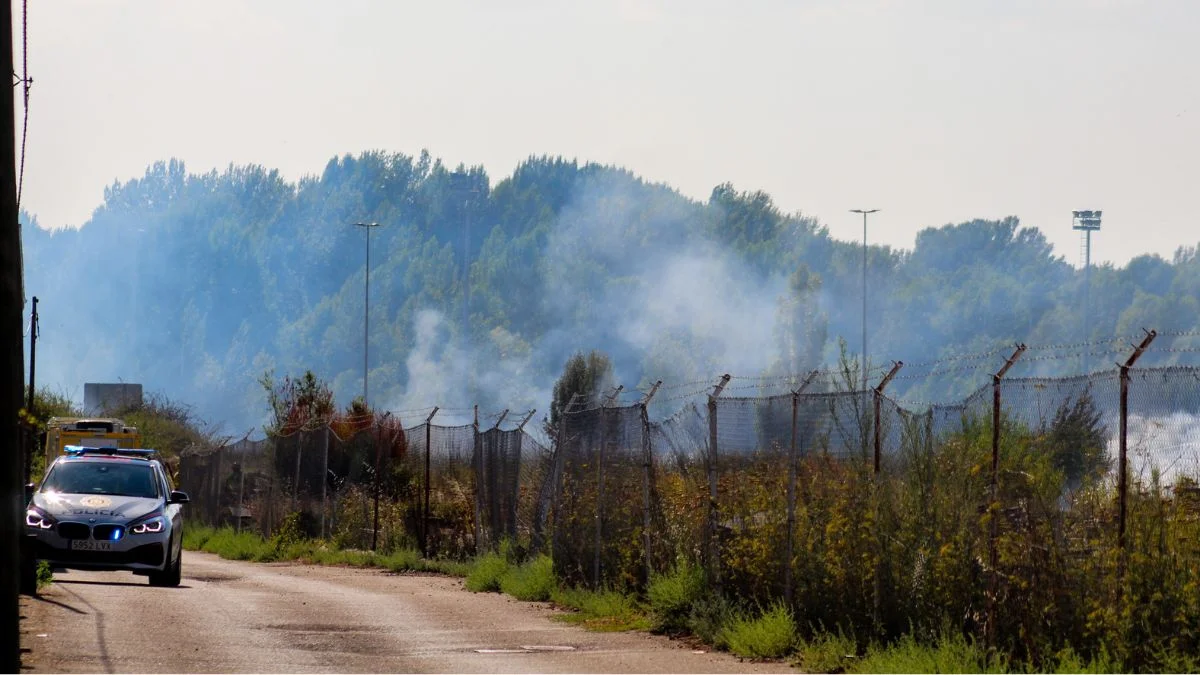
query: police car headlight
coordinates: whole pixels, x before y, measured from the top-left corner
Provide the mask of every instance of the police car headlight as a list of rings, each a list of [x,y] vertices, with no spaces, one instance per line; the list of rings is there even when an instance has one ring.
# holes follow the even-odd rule
[[[128,531],[132,534],[158,533],[162,532],[165,527],[165,520],[161,516],[157,516],[141,522],[130,527]]]
[[[26,513],[25,522],[28,527],[45,530],[50,529],[54,526],[55,522],[53,518],[43,513],[39,509],[29,508]]]

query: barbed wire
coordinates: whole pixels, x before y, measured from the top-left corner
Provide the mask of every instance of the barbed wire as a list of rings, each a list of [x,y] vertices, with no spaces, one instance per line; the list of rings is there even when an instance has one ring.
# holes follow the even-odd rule
[[[912,362],[904,361],[905,368],[918,368],[927,366],[964,360],[978,360],[989,359],[1007,353],[1011,353],[1012,347],[1008,346],[986,352],[958,355],[952,355],[928,361],[918,362]]]

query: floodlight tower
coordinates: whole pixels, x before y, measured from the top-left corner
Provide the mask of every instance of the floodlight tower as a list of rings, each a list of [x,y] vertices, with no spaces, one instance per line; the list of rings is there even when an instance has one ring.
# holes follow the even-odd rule
[[[1084,358],[1083,367],[1084,375],[1088,374],[1089,368],[1089,356],[1087,343],[1089,334],[1089,324],[1088,320],[1090,283],[1090,255],[1091,237],[1092,231],[1100,231],[1102,211],[1098,210],[1074,210],[1073,215],[1073,229],[1082,232],[1081,247],[1084,259],[1084,271],[1085,275],[1084,284],[1083,325]]]

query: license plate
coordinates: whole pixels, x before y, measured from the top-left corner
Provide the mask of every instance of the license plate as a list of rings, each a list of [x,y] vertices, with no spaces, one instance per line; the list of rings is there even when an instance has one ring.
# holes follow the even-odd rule
[[[109,542],[104,542],[88,540],[69,540],[69,547],[71,550],[86,551],[108,551],[112,550],[112,544]]]

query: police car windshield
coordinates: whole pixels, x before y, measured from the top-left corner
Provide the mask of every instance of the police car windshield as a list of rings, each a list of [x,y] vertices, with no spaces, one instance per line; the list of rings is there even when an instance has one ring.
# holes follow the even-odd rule
[[[159,496],[151,467],[145,464],[110,461],[72,461],[58,463],[52,468],[42,487],[42,492],[51,492],[77,494],[93,494],[153,498]]]

